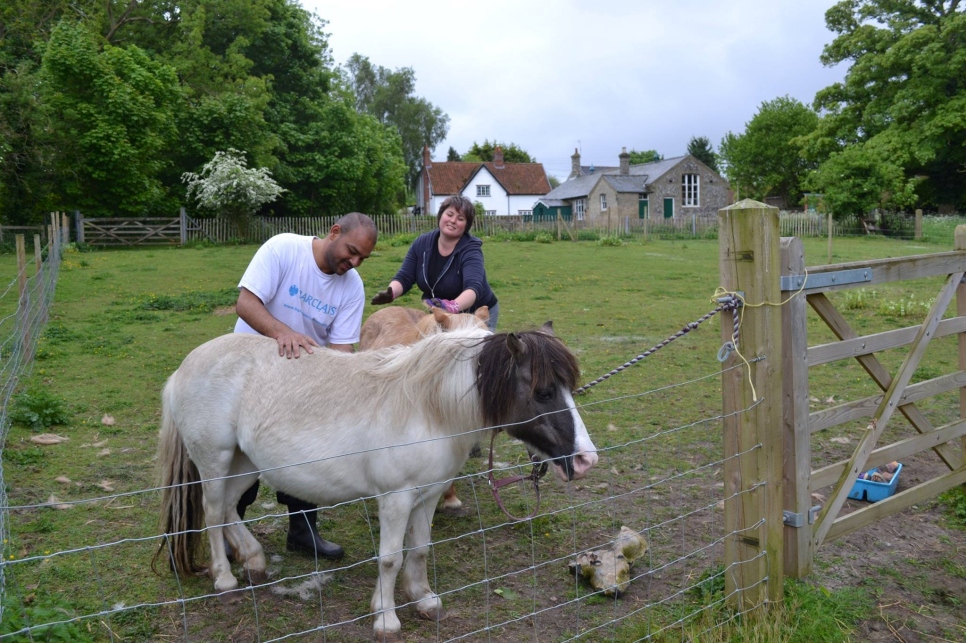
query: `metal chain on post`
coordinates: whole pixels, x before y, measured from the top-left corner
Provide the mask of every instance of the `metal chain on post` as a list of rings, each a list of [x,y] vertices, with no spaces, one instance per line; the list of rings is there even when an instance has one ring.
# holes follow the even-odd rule
[[[658,351],[680,337],[695,329],[701,324],[720,312],[732,309],[734,318],[734,330],[732,336],[733,341],[725,344],[719,352],[718,357],[719,361],[724,361],[737,345],[740,299],[736,296],[731,294],[724,297],[718,298],[719,305],[714,309],[697,320],[687,324],[679,331],[665,339],[660,343],[629,361],[591,382],[580,387],[574,391],[575,395],[582,393]],[[725,357],[721,359],[724,351]]]

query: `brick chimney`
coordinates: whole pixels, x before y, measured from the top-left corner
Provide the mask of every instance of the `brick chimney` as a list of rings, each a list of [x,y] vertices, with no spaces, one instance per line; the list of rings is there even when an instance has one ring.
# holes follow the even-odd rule
[[[575,151],[571,158],[572,160],[572,170],[570,176],[567,178],[573,178],[577,177],[581,175],[580,162],[580,156],[579,152],[577,148],[575,148]]]
[[[423,154],[423,171],[422,169],[423,196],[421,208],[422,214],[428,214],[430,207],[430,179],[428,170],[432,167],[432,164],[429,147],[424,145]]]
[[[495,168],[503,169],[504,165],[504,157],[502,149],[500,146],[496,146],[493,153],[493,163]]]
[[[622,147],[622,151],[619,156],[620,164],[620,169],[619,171],[620,175],[629,175],[629,159],[630,155],[626,151],[626,147]]]

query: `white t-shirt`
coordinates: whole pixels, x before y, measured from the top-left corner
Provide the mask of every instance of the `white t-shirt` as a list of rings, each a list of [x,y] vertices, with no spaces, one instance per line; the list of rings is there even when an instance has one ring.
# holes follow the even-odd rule
[[[257,296],[273,316],[293,329],[315,339],[321,347],[331,344],[352,344],[358,342],[365,300],[363,282],[356,270],[352,269],[341,275],[323,273],[315,261],[311,246],[315,237],[284,233],[273,237],[259,248],[245,272],[239,284]],[[259,333],[240,318],[236,321],[235,332]]]

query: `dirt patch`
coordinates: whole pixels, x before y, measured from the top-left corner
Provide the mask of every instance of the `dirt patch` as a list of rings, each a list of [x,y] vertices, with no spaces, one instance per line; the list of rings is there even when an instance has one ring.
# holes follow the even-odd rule
[[[878,617],[860,624],[859,639],[873,642],[966,641],[966,530],[947,526],[943,508],[935,500],[930,500],[824,545],[819,549],[814,571],[808,580],[832,590],[848,587],[863,587],[872,591],[878,607]],[[930,451],[904,460],[898,492],[949,472]],[[847,512],[867,504],[850,500],[843,511]]]
[[[216,316],[224,316],[236,313],[235,307],[236,306],[233,305],[229,306],[218,307],[211,312]]]

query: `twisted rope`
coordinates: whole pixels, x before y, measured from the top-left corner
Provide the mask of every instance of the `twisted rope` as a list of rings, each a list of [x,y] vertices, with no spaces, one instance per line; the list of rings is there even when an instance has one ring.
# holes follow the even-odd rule
[[[593,381],[582,386],[574,391],[575,396],[580,394],[651,355],[677,339],[695,329],[701,324],[720,312],[732,309],[734,318],[733,343],[729,343],[722,347],[722,352],[729,346],[726,356],[732,351],[737,344],[739,321],[738,309],[740,300],[732,294],[718,299],[722,303],[712,310],[698,319],[687,324],[681,329],[650,349],[640,354],[634,358]],[[721,361],[721,355],[719,351],[719,361]]]

